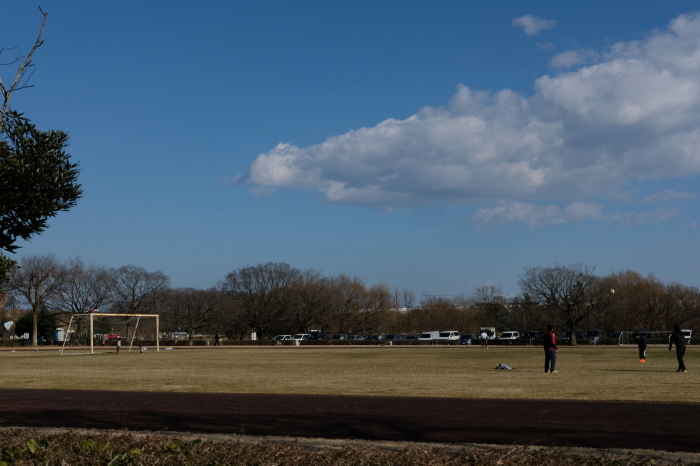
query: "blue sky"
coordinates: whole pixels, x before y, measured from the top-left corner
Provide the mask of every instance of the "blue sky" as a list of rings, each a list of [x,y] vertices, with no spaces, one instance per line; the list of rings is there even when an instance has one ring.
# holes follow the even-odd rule
[[[689,285],[700,285],[698,183],[700,166],[700,20],[691,1],[489,2],[443,1],[259,2],[88,2],[48,0],[40,4],[50,15],[31,88],[14,95],[12,105],[45,129],[63,129],[71,134],[70,152],[80,164],[85,196],[73,210],[59,214],[45,233],[24,244],[19,255],[51,253],[113,267],[132,264],[167,273],[174,286],[210,287],[235,268],[274,260],[332,275],[343,273],[374,283],[413,289],[417,295],[470,293],[477,285],[497,285],[510,295],[518,293],[517,278],[525,266],[582,263],[596,266],[599,274],[628,269]],[[35,4],[15,2],[5,6],[0,22],[0,45],[30,48],[42,18]],[[4,66],[3,80],[12,73]]]

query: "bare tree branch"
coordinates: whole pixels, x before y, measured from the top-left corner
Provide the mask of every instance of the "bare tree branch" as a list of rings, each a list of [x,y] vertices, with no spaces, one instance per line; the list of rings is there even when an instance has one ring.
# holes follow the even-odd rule
[[[0,78],[0,93],[2,93],[3,101],[2,107],[0,110],[0,118],[4,118],[12,95],[17,90],[24,89],[32,86],[27,84],[29,79],[33,73],[25,77],[25,75],[30,68],[34,66],[32,62],[32,57],[36,51],[43,43],[42,37],[47,20],[48,14],[39,5],[39,9],[44,18],[38,35],[36,41],[18,69],[13,82],[9,87],[5,87]],[[18,57],[13,63],[19,61],[22,57]]]

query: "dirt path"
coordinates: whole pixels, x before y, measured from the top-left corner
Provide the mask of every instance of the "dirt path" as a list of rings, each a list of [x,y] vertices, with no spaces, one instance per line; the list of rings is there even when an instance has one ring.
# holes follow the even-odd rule
[[[700,405],[694,404],[465,399],[235,394],[215,394],[50,390],[0,390],[0,426],[51,427],[67,427],[235,434],[434,442],[574,446],[602,448],[641,448],[671,451],[700,452]]]

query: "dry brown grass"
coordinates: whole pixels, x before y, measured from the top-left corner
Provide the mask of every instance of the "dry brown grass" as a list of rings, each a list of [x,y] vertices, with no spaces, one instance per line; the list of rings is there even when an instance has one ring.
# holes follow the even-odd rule
[[[609,400],[700,402],[700,350],[689,348],[685,358],[689,373],[676,373],[675,353],[662,348],[649,348],[647,363],[638,363],[636,347],[563,347],[559,353],[558,374],[543,374],[543,352],[541,348],[497,347],[487,351],[476,347],[386,347],[277,347],[177,349],[171,351],[132,353],[60,356],[58,351],[0,351],[0,361],[5,375],[0,382],[0,388],[41,388],[197,392],[314,394],[490,398]],[[499,362],[514,366],[514,371],[493,370]]]
[[[411,444],[396,445],[369,442],[321,443],[286,441],[273,441],[236,437],[223,440],[204,439],[193,436],[136,435],[128,433],[78,431],[74,430],[51,433],[37,431],[3,429],[0,438],[0,465],[28,465],[32,464],[55,465],[169,465],[378,465],[384,466],[437,464],[442,465],[526,466],[548,464],[586,466],[616,465],[631,466],[670,464],[697,464],[698,455],[657,452],[616,452],[554,448],[466,446]]]

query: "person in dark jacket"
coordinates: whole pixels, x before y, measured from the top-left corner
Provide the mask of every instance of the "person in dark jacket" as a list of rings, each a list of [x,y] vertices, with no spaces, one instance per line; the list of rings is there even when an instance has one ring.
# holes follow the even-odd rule
[[[646,342],[645,338],[642,337],[639,333],[635,331],[633,334],[634,342],[638,345],[640,362],[645,362],[645,357],[646,357],[645,353],[647,345]]]
[[[671,351],[673,345],[676,344],[676,354],[679,366],[676,372],[686,372],[686,368],[684,364],[683,358],[686,350],[686,343],[684,334],[683,334],[679,324],[674,324],[674,329],[673,333],[669,336],[669,351]]]
[[[545,354],[545,358],[544,369],[545,373],[558,373],[555,369],[556,365],[557,343],[557,337],[553,330],[552,325],[548,325],[546,334],[545,334],[543,343]]]

